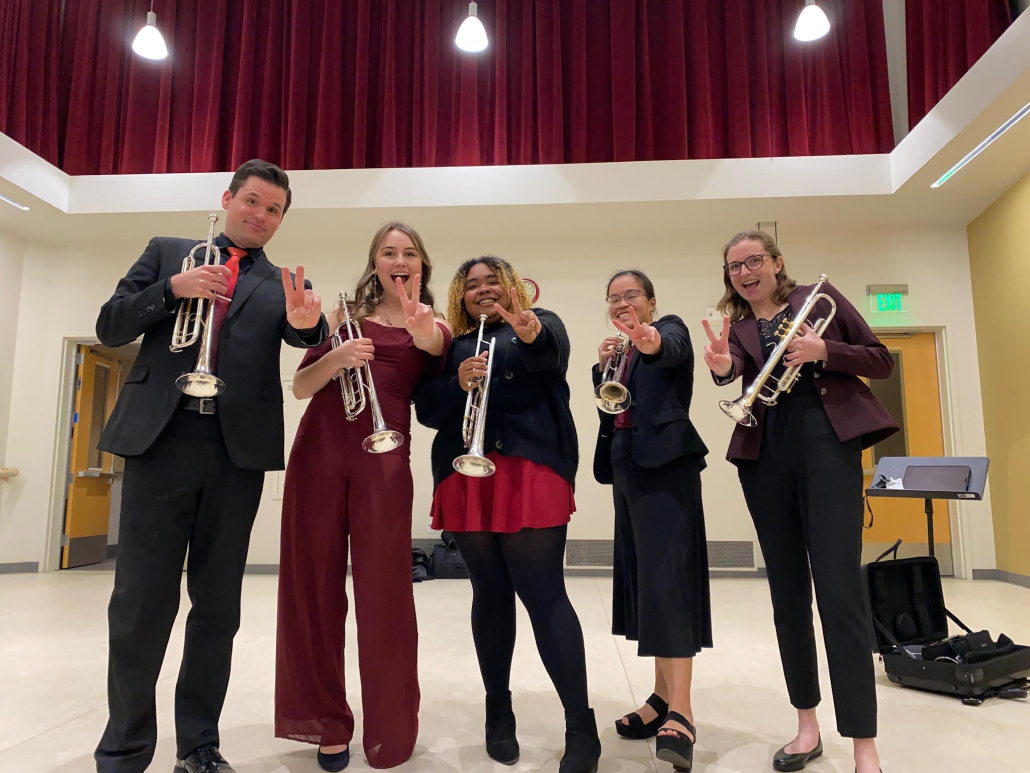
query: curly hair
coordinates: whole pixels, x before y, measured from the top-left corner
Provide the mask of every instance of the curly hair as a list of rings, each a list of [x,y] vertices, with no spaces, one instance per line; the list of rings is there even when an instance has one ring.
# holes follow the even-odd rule
[[[504,292],[509,295],[512,287],[516,288],[519,303],[523,310],[530,309],[532,301],[520,276],[506,260],[492,255],[485,255],[464,261],[453,276],[449,287],[446,317],[455,337],[459,336],[478,329],[478,321],[469,314],[464,304],[465,284],[469,272],[475,265],[485,264],[495,273]]]
[[[723,273],[725,292],[717,306],[719,313],[730,317],[731,324],[753,315],[750,304],[734,289],[729,275],[724,269]],[[775,259],[782,259],[782,254],[775,240],[768,233],[758,230],[745,230],[735,235],[725,246],[723,255],[724,267],[730,249],[741,242],[748,241],[758,241],[763,245],[763,249]],[[777,286],[773,293],[773,301],[778,304],[785,303],[790,294],[797,286],[797,282],[788,276],[785,266],[781,264],[781,269],[777,276]]]
[[[367,266],[358,282],[349,308],[353,317],[359,320],[374,315],[383,295],[384,289],[377,275],[376,257],[381,244],[392,231],[400,231],[410,238],[421,258],[421,283],[420,302],[430,306],[436,314],[434,296],[430,289],[430,283],[433,266],[422,239],[416,230],[403,222],[391,221],[382,226],[375,234],[370,245]],[[333,308],[339,315],[342,310],[342,304],[338,301]]]

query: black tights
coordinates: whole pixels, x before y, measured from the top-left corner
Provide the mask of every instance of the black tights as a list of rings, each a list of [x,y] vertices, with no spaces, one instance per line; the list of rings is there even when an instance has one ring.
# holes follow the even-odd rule
[[[581,626],[566,592],[563,569],[567,526],[525,530],[515,533],[467,532],[453,534],[469,571],[473,588],[472,629],[486,694],[494,696],[507,695],[516,633],[515,594],[521,599],[529,614],[540,656],[566,711],[581,711],[588,708],[585,650]]]

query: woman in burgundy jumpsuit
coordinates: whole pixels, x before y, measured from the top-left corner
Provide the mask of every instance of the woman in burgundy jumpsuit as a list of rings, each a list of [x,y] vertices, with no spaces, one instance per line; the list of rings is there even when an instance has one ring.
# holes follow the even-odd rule
[[[368,266],[350,308],[352,318],[360,318],[362,337],[351,343],[342,329],[343,345],[333,350],[328,342],[306,353],[294,382],[294,396],[312,399],[303,416],[287,466],[283,505],[276,664],[275,735],[319,745],[318,761],[323,770],[338,771],[347,766],[355,720],[345,690],[344,649],[348,542],[351,550],[363,716],[363,749],[372,768],[391,768],[410,758],[418,730],[417,629],[411,577],[412,480],[409,463],[411,398],[417,384],[432,371],[451,340],[446,325],[434,316],[432,295],[426,290],[432,267],[418,233],[401,223],[387,223],[372,241]],[[373,432],[370,404],[354,421],[347,421],[336,372],[367,360],[386,424],[403,435],[404,443],[392,451],[375,454],[362,451],[362,441]],[[339,325],[343,310],[338,306],[330,320],[331,331]]]

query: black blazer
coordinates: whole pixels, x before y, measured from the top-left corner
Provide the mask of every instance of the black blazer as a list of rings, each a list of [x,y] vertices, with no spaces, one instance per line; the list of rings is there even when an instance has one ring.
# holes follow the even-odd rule
[[[704,458],[708,450],[689,418],[693,386],[694,355],[687,328],[678,316],[667,314],[654,323],[662,338],[662,349],[657,355],[643,355],[638,351],[633,356],[626,385],[631,395],[630,455],[634,463],[643,468],[656,468],[683,457],[696,459],[704,468]],[[593,465],[594,477],[600,484],[613,483],[612,446],[615,430],[615,416],[599,411],[600,424]],[[602,375],[596,363],[592,371],[594,387],[600,384]]]
[[[485,428],[484,451],[525,458],[553,469],[563,478],[574,485],[579,460],[578,441],[569,403],[570,391],[566,378],[571,345],[565,327],[557,315],[543,309],[533,309],[543,326],[533,344],[524,344],[507,323],[502,322],[486,327],[483,343],[496,337]],[[458,385],[457,367],[474,353],[479,330],[454,338],[448,352],[442,375],[426,383],[415,393],[414,401],[419,422],[438,431],[432,444],[432,463],[435,488],[453,471],[452,460],[466,452],[460,432],[468,394]]]
[[[281,340],[297,348],[318,345],[329,335],[324,315],[319,328],[301,335],[287,321],[280,269],[273,266],[262,251],[248,272],[239,280],[219,336],[217,374],[226,384],[225,392],[217,398],[218,415],[226,447],[233,463],[244,469],[277,470],[284,469],[284,428],[280,365]],[[140,456],[152,445],[178,407],[183,396],[174,384],[178,376],[194,369],[199,343],[178,354],[169,350],[178,305],[170,312],[165,303],[166,280],[181,271],[183,259],[200,241],[156,236],[119,284],[112,298],[102,307],[96,323],[96,333],[102,344],[113,347],[130,343],[143,334],[141,349],[101,438],[99,449],[125,457]]]

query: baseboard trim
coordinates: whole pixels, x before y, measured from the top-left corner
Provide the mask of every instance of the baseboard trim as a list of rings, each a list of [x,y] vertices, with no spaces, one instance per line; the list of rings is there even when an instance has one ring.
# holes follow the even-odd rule
[[[752,570],[731,570],[713,569],[709,571],[709,579],[763,579],[767,577],[766,569],[762,568]],[[612,567],[565,567],[564,574],[568,577],[611,577],[613,573]],[[278,575],[279,564],[248,564],[245,569],[245,574],[260,575]],[[352,573],[348,567],[348,576]]]
[[[974,580],[993,580],[1003,582],[1030,589],[1030,577],[1014,573],[996,569],[972,569],[972,576]]]
[[[14,563],[0,563],[0,574],[36,573],[39,571],[39,562],[16,562]]]
[[[245,574],[266,575],[277,575],[279,571],[279,564],[248,564],[245,568]]]

